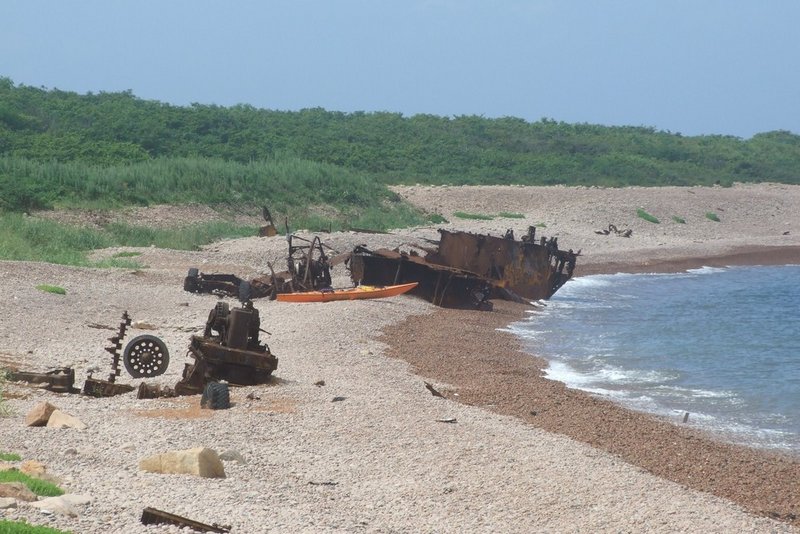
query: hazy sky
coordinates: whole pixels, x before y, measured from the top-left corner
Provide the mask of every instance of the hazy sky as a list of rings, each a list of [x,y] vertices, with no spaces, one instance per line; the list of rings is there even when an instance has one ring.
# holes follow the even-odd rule
[[[183,105],[193,102],[226,106],[244,102],[260,108],[288,110],[317,107],[340,111],[391,111],[405,114],[512,116],[534,121],[544,117],[569,122],[647,126],[688,135],[723,134],[748,138],[758,132],[781,129],[800,133],[800,0],[394,0],[219,0],[0,0],[0,74],[20,84],[80,92],[132,90],[135,96]]]

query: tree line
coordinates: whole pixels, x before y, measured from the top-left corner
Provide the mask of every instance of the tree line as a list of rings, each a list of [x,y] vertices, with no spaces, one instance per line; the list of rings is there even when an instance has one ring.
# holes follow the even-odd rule
[[[198,104],[179,106],[138,98],[129,91],[84,94],[15,84],[8,78],[0,78],[0,158],[13,158],[16,163],[4,167],[20,167],[20,161],[86,167],[96,173],[106,169],[168,159],[210,160],[245,165],[254,163],[295,160],[336,167],[383,184],[453,184],[596,185],[600,186],[729,185],[734,182],[763,182],[800,183],[800,136],[787,131],[762,132],[749,139],[721,135],[689,136],[638,126],[610,126],[565,123],[547,119],[531,122],[512,117],[491,119],[478,116],[451,117],[380,112],[345,113],[318,108],[289,111],[259,109],[248,105],[222,106]]]

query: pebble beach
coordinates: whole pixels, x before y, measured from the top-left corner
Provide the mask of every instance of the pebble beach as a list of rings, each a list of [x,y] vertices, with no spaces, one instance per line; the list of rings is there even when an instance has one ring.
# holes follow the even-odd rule
[[[67,493],[89,497],[72,515],[48,513],[24,504],[0,511],[4,517],[81,533],[179,532],[176,526],[142,526],[142,508],[149,506],[237,532],[793,532],[800,531],[800,459],[722,443],[689,426],[628,410],[541,377],[547,362],[521,352],[519,341],[503,328],[526,314],[524,305],[496,301],[493,312],[443,310],[410,295],[370,301],[294,304],[257,299],[265,340],[279,361],[272,384],[232,389],[230,410],[200,410],[199,396],[137,401],[134,393],[99,400],[7,382],[4,393],[9,415],[0,419],[0,450],[41,462]],[[323,241],[342,253],[357,245],[394,248],[436,238],[438,227],[501,235],[510,227],[519,235],[535,224],[540,234],[558,237],[559,246],[581,252],[575,276],[608,272],[667,272],[705,265],[800,263],[800,187],[774,184],[739,185],[729,188],[399,187],[394,190],[410,202],[449,221],[438,226],[400,230],[387,234],[324,233]],[[171,362],[166,373],[147,382],[171,386],[181,377],[189,336],[201,333],[217,296],[184,293],[181,283],[189,267],[250,278],[264,272],[267,262],[284,262],[286,240],[280,237],[227,240],[195,252],[128,248],[97,251],[98,259],[123,251],[138,252],[142,269],[88,269],[27,262],[0,262],[0,363],[39,371],[58,366],[73,366],[80,386],[92,367],[99,377],[109,371],[110,357],[104,349],[126,310],[138,325],[129,335],[155,334],[169,346]],[[226,455],[224,479],[140,471],[139,460],[147,455],[204,446]],[[86,423],[86,430],[26,427],[25,414],[44,400]],[[631,231],[630,237],[597,233],[610,225]],[[64,287],[66,296],[38,291],[40,283]],[[334,285],[350,284],[344,268],[336,266]],[[494,216],[491,220],[460,219],[456,211]],[[658,225],[636,216],[638,208],[659,219]],[[141,380],[124,375],[119,380],[137,386]],[[444,396],[431,395],[426,382]],[[147,211],[134,216],[147,223]]]

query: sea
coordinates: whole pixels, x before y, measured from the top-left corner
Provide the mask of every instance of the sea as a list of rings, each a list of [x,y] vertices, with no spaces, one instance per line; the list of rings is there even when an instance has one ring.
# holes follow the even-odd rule
[[[539,301],[526,319],[510,326],[511,331],[522,339],[528,351],[549,361],[546,377],[634,409],[662,416],[680,425],[685,424],[708,431],[723,441],[800,455],[800,265],[786,265],[696,269],[676,274],[621,274],[585,276],[571,279],[549,301]]]

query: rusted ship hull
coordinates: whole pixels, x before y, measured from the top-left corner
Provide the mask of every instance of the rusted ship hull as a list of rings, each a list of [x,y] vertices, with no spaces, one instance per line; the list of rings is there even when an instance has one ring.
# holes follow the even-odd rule
[[[550,298],[573,274],[577,253],[559,250],[555,239],[534,241],[535,229],[529,229],[529,233],[521,240],[515,240],[510,232],[504,237],[499,237],[441,230],[438,248],[423,257],[417,254],[383,249],[374,252],[360,247],[353,252],[350,262],[351,277],[354,282],[374,285],[419,282],[418,286],[411,292],[437,305],[447,307],[488,309],[491,305],[488,299],[495,298],[522,301],[530,301]]]

